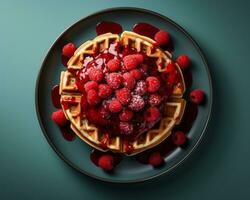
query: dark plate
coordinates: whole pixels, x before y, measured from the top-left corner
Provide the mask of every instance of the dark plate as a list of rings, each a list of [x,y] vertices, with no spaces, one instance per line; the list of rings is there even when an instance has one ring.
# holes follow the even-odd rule
[[[186,31],[170,19],[157,13],[147,10],[136,8],[112,8],[95,13],[78,21],[62,33],[49,50],[43,62],[37,79],[36,92],[35,96],[37,116],[44,134],[48,142],[58,155],[68,164],[80,172],[101,180],[111,182],[138,182],[150,179],[166,173],[174,169],[179,165],[190,155],[200,142],[205,132],[210,116],[212,105],[212,85],[209,70],[205,59],[198,45]],[[52,105],[50,93],[51,89],[54,85],[59,83],[60,72],[65,69],[61,63],[61,50],[64,44],[68,42],[73,42],[78,46],[87,40],[94,38],[96,36],[95,29],[96,24],[102,20],[119,22],[122,26],[124,30],[131,30],[134,24],[140,22],[146,22],[152,24],[161,29],[167,30],[170,33],[174,43],[175,50],[173,56],[175,57],[182,53],[188,54],[192,61],[191,71],[193,78],[193,83],[192,88],[202,88],[206,93],[206,103],[198,108],[198,115],[191,129],[188,133],[188,137],[190,141],[188,145],[185,149],[178,148],[165,158],[165,165],[157,169],[153,169],[150,165],[144,165],[139,163],[133,159],[129,158],[125,158],[116,168],[114,173],[106,173],[92,163],[89,158],[90,153],[92,149],[86,144],[78,138],[71,142],[66,141],[62,136],[58,127],[52,122],[50,117],[52,112],[56,110]]]

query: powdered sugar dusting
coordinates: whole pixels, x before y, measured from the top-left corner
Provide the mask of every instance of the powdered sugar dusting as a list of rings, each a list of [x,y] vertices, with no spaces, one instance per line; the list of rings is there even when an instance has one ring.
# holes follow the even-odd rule
[[[87,64],[93,60],[93,57],[88,56],[84,59],[83,66],[87,66]]]
[[[117,47],[116,43],[113,43],[112,45],[111,43],[108,51],[109,53],[114,55],[115,56],[119,55],[118,54],[117,50],[116,49],[116,45]]]
[[[142,109],[145,105],[145,103],[142,97],[138,95],[133,95],[131,101],[129,105],[129,107],[131,110],[138,111]]]

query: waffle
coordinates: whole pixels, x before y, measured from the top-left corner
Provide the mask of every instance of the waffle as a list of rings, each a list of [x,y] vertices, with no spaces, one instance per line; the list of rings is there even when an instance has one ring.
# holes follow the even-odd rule
[[[120,36],[116,34],[108,33],[101,35],[90,41],[88,41],[83,44],[76,50],[74,54],[68,62],[68,71],[61,72],[60,83],[60,87],[61,103],[70,102],[73,97],[75,103],[69,103],[67,107],[62,106],[65,116],[71,123],[71,129],[84,141],[93,147],[102,151],[110,150],[114,152],[122,153],[130,155],[134,155],[157,145],[167,138],[171,133],[171,131],[175,125],[180,123],[182,117],[185,109],[186,102],[182,97],[185,91],[185,85],[182,73],[178,65],[176,63],[176,68],[177,72],[181,78],[178,84],[174,85],[172,94],[167,100],[164,109],[164,113],[158,125],[146,132],[142,134],[129,144],[132,148],[128,154],[125,143],[128,142],[119,136],[110,136],[105,148],[103,148],[101,144],[105,137],[105,135],[94,125],[90,123],[84,115],[80,115],[81,111],[81,101],[82,95],[78,90],[76,83],[76,78],[75,74],[70,72],[75,70],[79,70],[83,68],[83,62],[85,57],[94,55],[97,48],[101,52],[109,48],[110,44],[119,41],[121,46],[126,45],[134,48],[140,52],[144,52],[147,56],[156,58],[156,62],[159,72],[164,71],[167,63],[171,62],[171,54],[158,48],[154,48],[155,41],[151,39],[132,32],[125,31]]]

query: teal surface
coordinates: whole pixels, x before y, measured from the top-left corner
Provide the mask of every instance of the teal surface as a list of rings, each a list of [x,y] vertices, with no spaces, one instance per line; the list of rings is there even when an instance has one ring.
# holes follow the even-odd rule
[[[0,199],[69,199],[73,198],[96,199],[189,199],[250,199],[249,191],[250,165],[249,155],[250,151],[249,103],[250,99],[249,89],[250,81],[249,77],[250,69],[248,64],[250,39],[249,14],[250,4],[245,1],[203,1],[153,1],[74,1],[74,3],[57,1],[50,3],[50,1],[37,2],[29,1],[0,1],[0,20],[1,83],[0,125],[1,127],[0,154]],[[55,39],[64,29],[77,20],[100,9],[117,6],[133,6],[147,8],[168,16],[182,26],[192,35],[202,48],[208,60],[213,79],[214,91],[214,109],[205,140],[196,153],[181,167],[173,174],[141,184],[117,185],[100,182],[79,174],[63,163],[49,146],[42,133],[37,120],[35,111],[34,94],[36,77],[43,59],[48,49]]]

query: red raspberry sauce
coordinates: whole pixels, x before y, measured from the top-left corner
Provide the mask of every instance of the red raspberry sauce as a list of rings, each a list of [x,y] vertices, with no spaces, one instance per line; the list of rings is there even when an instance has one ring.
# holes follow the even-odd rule
[[[97,35],[99,35],[110,32],[116,34],[120,34],[123,30],[121,25],[117,23],[108,21],[101,21],[103,22],[99,22],[96,27],[96,31]]]
[[[56,108],[60,109],[61,107],[60,100],[59,89],[59,85],[55,85],[55,87],[54,85],[51,91],[51,96],[52,102],[55,108]]]

